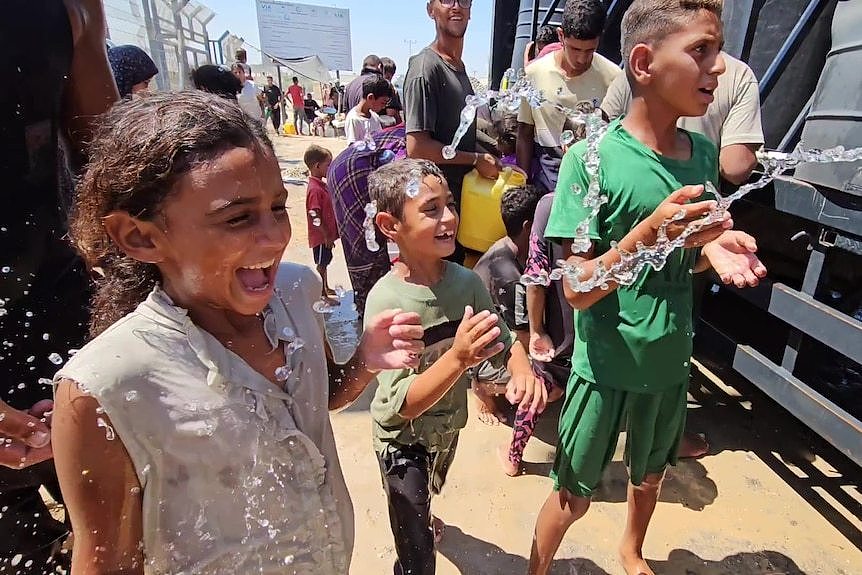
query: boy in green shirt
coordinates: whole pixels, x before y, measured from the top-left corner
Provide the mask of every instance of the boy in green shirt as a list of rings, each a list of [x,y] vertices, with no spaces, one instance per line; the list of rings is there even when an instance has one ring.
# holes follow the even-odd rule
[[[366,317],[374,317],[378,310],[394,307],[419,313],[424,331],[424,349],[417,369],[383,371],[378,377],[378,387],[371,406],[374,446],[381,468],[398,559],[395,565],[395,574],[428,575],[435,573],[435,540],[442,531],[442,523],[435,519],[433,528],[430,507],[431,495],[440,491],[453,458],[459,433],[467,422],[467,391],[471,368],[486,360],[500,368],[508,357],[507,369],[512,374],[507,386],[506,398],[521,409],[542,412],[547,396],[543,385],[534,378],[526,351],[494,313],[494,305],[480,278],[474,272],[444,259],[454,252],[458,220],[454,200],[440,169],[427,160],[399,160],[383,166],[369,177],[369,191],[379,210],[375,221],[381,232],[399,246],[399,263],[371,289],[366,304]]]
[[[675,463],[677,446],[684,427],[692,336],[692,274],[713,267],[726,283],[755,285],[767,271],[755,256],[755,239],[732,228],[729,217],[688,237],[686,248],[672,253],[662,271],[644,270],[632,285],[610,284],[609,288],[575,293],[564,279],[565,297],[578,312],[573,367],[559,424],[560,436],[553,471],[554,489],[545,502],[537,519],[528,573],[545,575],[568,527],[587,512],[591,496],[615,450],[620,427],[624,422],[627,430],[626,461],[630,475],[627,522],[619,552],[622,565],[628,575],[653,575],[642,554],[643,540],[657,500],[666,465]],[[668,226],[668,237],[678,237],[685,225],[704,216],[714,205],[713,201],[688,202],[701,196],[705,180],[717,183],[717,150],[704,136],[676,129],[678,118],[705,114],[725,65],[720,54],[722,43],[721,0],[635,0],[623,19],[623,52],[634,98],[628,115],[612,123],[599,146],[599,183],[608,200],[589,226],[590,250],[571,256],[567,261],[583,268],[582,280],[590,276],[600,262],[607,268],[620,261],[620,250],[634,252],[638,242],[652,246],[662,223],[683,210],[684,217]],[[562,240],[564,252],[570,254],[575,227],[590,215],[581,195],[574,195],[572,185],[588,190],[589,178],[585,165],[586,141],[580,142],[564,156],[546,237]]]

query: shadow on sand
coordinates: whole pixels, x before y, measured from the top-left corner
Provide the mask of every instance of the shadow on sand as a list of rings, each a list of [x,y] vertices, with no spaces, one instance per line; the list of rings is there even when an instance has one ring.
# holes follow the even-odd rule
[[[769,550],[754,552],[740,552],[717,561],[704,559],[685,549],[675,549],[670,552],[667,561],[648,561],[655,572],[666,575],[806,575],[792,559],[781,553]],[[526,557],[509,553],[496,546],[464,532],[456,526],[448,525],[444,537],[437,550],[456,566],[463,575],[480,574],[484,575],[525,574],[529,563]],[[566,558],[555,561],[550,572],[553,575],[612,575],[587,558]],[[613,573],[618,573],[619,569],[614,569]]]

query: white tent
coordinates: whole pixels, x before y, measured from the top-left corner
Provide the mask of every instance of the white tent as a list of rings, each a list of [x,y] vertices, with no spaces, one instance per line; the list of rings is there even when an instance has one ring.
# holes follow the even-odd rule
[[[266,54],[264,55],[270,57],[273,63],[290,70],[290,75],[295,75],[299,77],[322,83],[328,83],[332,81],[329,71],[320,58],[316,55],[300,58],[277,58]]]

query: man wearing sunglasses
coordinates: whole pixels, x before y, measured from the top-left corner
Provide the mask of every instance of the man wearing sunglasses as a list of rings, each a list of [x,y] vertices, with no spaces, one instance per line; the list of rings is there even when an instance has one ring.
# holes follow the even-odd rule
[[[495,156],[476,151],[476,125],[475,121],[461,140],[454,158],[450,160],[442,158],[442,148],[451,142],[460,122],[460,114],[467,96],[474,93],[462,59],[464,40],[473,0],[428,0],[426,8],[428,15],[436,24],[436,39],[411,59],[404,83],[404,98],[407,150],[408,157],[430,160],[439,165],[459,206],[463,178],[473,167],[485,178],[496,179],[501,165]],[[464,252],[459,244],[451,259],[463,262]]]

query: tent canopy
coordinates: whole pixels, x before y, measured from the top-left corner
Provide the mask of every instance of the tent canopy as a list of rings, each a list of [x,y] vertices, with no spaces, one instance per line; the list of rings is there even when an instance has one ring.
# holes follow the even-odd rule
[[[295,75],[306,78],[316,82],[327,83],[332,81],[329,71],[326,66],[319,57],[315,55],[299,58],[280,58],[266,54],[275,64],[288,69]]]

